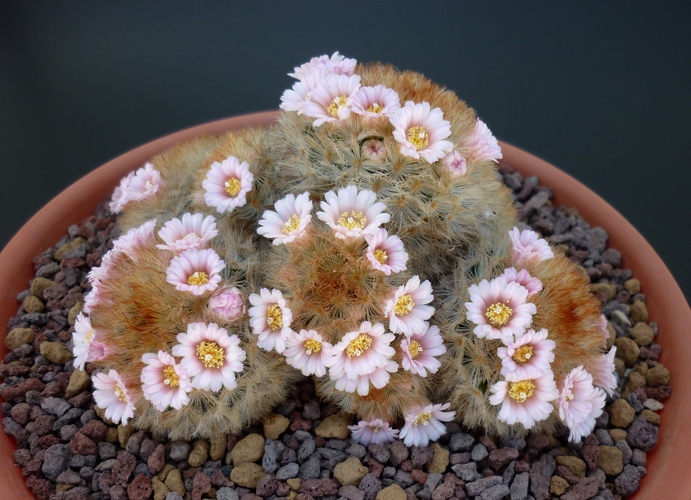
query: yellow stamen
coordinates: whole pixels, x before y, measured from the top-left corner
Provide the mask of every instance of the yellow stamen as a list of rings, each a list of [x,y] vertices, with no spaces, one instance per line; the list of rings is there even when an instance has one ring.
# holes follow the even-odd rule
[[[237,196],[241,189],[241,183],[239,178],[232,177],[225,182],[225,189],[226,193],[232,197]]]
[[[174,366],[168,365],[164,367],[163,372],[164,380],[164,384],[172,388],[179,386],[179,377],[175,371]]]
[[[356,229],[354,228],[364,229],[367,223],[367,219],[362,212],[349,212],[345,211],[338,220],[338,224],[343,227],[347,228],[349,230]]]
[[[93,330],[89,330],[85,335],[85,343],[89,345],[94,337],[95,333]]]
[[[520,403],[523,403],[534,394],[534,391],[536,387],[531,380],[522,380],[524,381],[513,382],[509,382],[509,388],[508,393],[511,398]]]
[[[386,263],[388,259],[388,256],[385,250],[381,249],[376,249],[372,252],[376,260],[382,264]]]
[[[334,118],[338,118],[338,112],[340,108],[346,105],[347,101],[347,96],[336,96],[327,108],[327,112]]]
[[[573,400],[574,398],[573,394],[572,393],[568,393],[570,394],[566,395],[566,399],[569,400]]]
[[[282,328],[283,324],[282,318],[283,314],[281,308],[277,305],[272,305],[268,307],[267,312],[266,322],[268,327],[272,330],[276,330]]]
[[[349,358],[361,356],[372,344],[372,340],[370,336],[364,333],[360,333],[356,338],[349,343],[345,350]]]
[[[521,346],[514,351],[512,358],[515,362],[519,364],[523,364],[529,361],[532,357],[534,353],[534,349],[532,345],[528,344]]]
[[[207,273],[202,271],[197,271],[188,277],[187,282],[188,285],[200,286],[205,284],[209,282],[209,278]]]
[[[297,230],[299,228],[301,220],[298,215],[293,215],[283,224],[282,231],[283,234],[288,235],[293,231]]]
[[[409,345],[408,349],[412,359],[415,359],[422,351],[423,353],[423,349],[420,343],[414,340],[412,340]]]
[[[502,303],[494,303],[487,307],[485,314],[486,319],[491,326],[498,328],[502,327],[507,324],[510,319],[513,312],[511,308],[507,305]]]
[[[215,341],[204,341],[197,345],[196,352],[198,358],[206,368],[219,368],[223,366],[225,357],[225,351]]]
[[[427,148],[429,144],[429,135],[423,126],[414,126],[408,130],[406,135],[407,139],[418,151]]]
[[[375,102],[365,111],[372,113],[381,113],[384,108],[380,104]]]
[[[394,307],[394,313],[398,316],[407,314],[414,308],[415,304],[410,295],[406,294],[399,297]]]
[[[115,393],[116,397],[119,401],[124,402],[126,401],[126,396],[123,388],[118,384],[116,384],[115,387]]]
[[[414,425],[428,425],[429,423],[430,418],[432,417],[431,413],[423,413],[419,415],[418,415],[413,422]]]
[[[304,344],[306,354],[309,355],[320,352],[322,348],[322,343],[314,339],[308,339]]]

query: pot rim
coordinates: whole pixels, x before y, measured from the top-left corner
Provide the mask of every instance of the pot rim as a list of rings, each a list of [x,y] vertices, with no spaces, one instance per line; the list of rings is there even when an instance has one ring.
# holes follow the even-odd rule
[[[514,146],[500,141],[505,163],[510,165],[523,175],[536,175],[542,184],[549,186],[556,192],[552,203],[576,207],[590,225],[605,227],[609,235],[608,245],[622,252],[622,268],[631,269],[640,282],[651,318],[658,323],[660,336],[655,340],[663,346],[661,361],[671,370],[674,393],[660,413],[661,423],[657,446],[648,455],[648,474],[642,479],[641,488],[634,497],[638,499],[660,498],[666,488],[673,488],[673,498],[691,498],[691,476],[688,472],[688,459],[683,459],[691,445],[691,432],[685,431],[688,426],[686,416],[691,413],[691,345],[682,334],[691,322],[691,310],[674,278],[654,250],[627,220],[599,196],[577,180],[548,163]],[[72,184],[47,204],[21,228],[0,253],[0,316],[2,320],[1,339],[7,336],[6,322],[17,310],[16,296],[27,287],[34,274],[32,258],[55,244],[65,234],[69,226],[80,222],[94,212],[97,204],[111,194],[121,178],[157,154],[180,142],[202,134],[216,134],[248,126],[267,126],[276,121],[279,111],[267,111],[213,121],[167,135],[138,147],[106,163]],[[14,466],[13,453],[16,448],[14,439],[2,432],[0,436],[0,488],[31,498],[20,468]],[[8,351],[3,342],[0,346],[0,357]]]

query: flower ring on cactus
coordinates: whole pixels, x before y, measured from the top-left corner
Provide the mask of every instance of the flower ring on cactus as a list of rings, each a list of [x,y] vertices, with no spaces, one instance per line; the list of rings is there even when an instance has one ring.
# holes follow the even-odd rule
[[[308,75],[318,71],[328,74],[332,73],[337,74],[341,74],[349,76],[353,74],[355,67],[357,63],[356,59],[350,58],[346,58],[337,51],[331,56],[325,55],[314,57],[308,62],[294,68],[294,73],[289,73],[288,75],[298,80],[302,80]]]
[[[193,388],[188,375],[181,365],[177,364],[174,357],[164,351],[160,350],[157,354],[147,353],[142,356],[142,362],[146,365],[141,371],[142,394],[159,412],[163,412],[169,407],[179,410],[190,402],[188,394]]]
[[[519,271],[512,267],[503,270],[505,271],[500,276],[506,279],[507,283],[515,282],[524,287],[529,291],[527,297],[531,297],[542,290],[542,284],[540,280],[531,276],[527,270],[523,269]]]
[[[250,294],[249,299],[252,306],[249,310],[251,328],[253,334],[258,335],[257,346],[268,351],[273,350],[280,354],[284,352],[288,336],[294,331],[290,329],[293,316],[291,310],[287,305],[282,293],[278,290],[270,290],[262,287],[259,294]]]
[[[72,365],[77,369],[84,370],[86,362],[103,359],[107,353],[105,345],[101,340],[102,334],[91,326],[90,319],[80,312],[75,321],[73,336],[73,353],[75,357]]]
[[[425,331],[427,326],[425,322],[431,318],[435,311],[434,307],[428,305],[433,299],[431,283],[427,280],[421,283],[417,275],[408,280],[406,284],[399,287],[390,299],[386,301],[383,307],[384,316],[389,318],[389,327],[392,332],[411,335],[416,331]]]
[[[106,374],[102,372],[96,373],[92,378],[94,389],[93,396],[96,403],[99,408],[105,409],[105,417],[109,419],[116,424],[127,425],[128,420],[134,416],[135,406],[131,396],[128,390],[120,376],[116,370],[112,369]]]
[[[245,313],[246,308],[242,292],[236,287],[225,287],[216,291],[208,301],[207,306],[222,322],[229,323],[236,321]]]
[[[385,229],[380,228],[378,232],[366,235],[365,239],[368,245],[366,253],[367,258],[371,263],[373,268],[383,272],[387,277],[392,273],[398,273],[407,269],[406,264],[408,260],[408,255],[405,251],[402,241],[398,236],[394,235],[389,236]]]
[[[407,446],[425,446],[431,441],[435,441],[446,432],[446,426],[441,422],[448,422],[454,420],[455,412],[451,411],[442,411],[449,408],[450,403],[443,404],[431,404],[424,407],[415,408],[405,412],[405,424],[401,430],[399,436]]]
[[[553,258],[554,254],[546,240],[542,239],[535,231],[527,230],[520,231],[517,227],[514,227],[509,234],[512,242],[513,250],[513,261],[515,265],[523,266],[532,262],[537,262]]]
[[[427,377],[427,370],[431,373],[436,373],[441,365],[440,361],[436,357],[441,355],[446,352],[446,348],[443,343],[443,339],[437,326],[425,324],[425,329],[405,336],[401,340],[400,347],[403,354],[401,364],[404,369],[422,377]]]
[[[132,201],[140,201],[149,198],[158,192],[161,182],[160,172],[154,168],[151,163],[146,163],[145,166],[131,173],[122,180],[114,192],[109,207],[112,213],[120,213],[126,204]]]
[[[286,338],[286,348],[284,354],[287,363],[291,366],[301,371],[304,376],[313,375],[317,377],[321,377],[325,375],[327,370],[325,362],[332,354],[333,346],[322,338],[316,330],[303,330],[298,333],[293,332]]]
[[[445,156],[442,160],[442,164],[447,171],[454,177],[462,177],[466,175],[467,171],[467,162],[464,156],[457,150],[453,150]]]
[[[506,346],[498,347],[497,354],[502,362],[501,374],[506,380],[513,381],[534,378],[551,371],[550,364],[554,359],[555,342],[547,338],[548,334],[547,329],[542,329],[537,332],[531,329]]]
[[[215,208],[221,214],[231,211],[246,204],[247,200],[247,194],[253,189],[254,175],[250,172],[248,163],[239,161],[238,157],[230,156],[221,163],[213,162],[201,187],[205,190],[204,199],[207,205]]]
[[[370,421],[361,420],[355,425],[349,425],[348,427],[351,431],[351,437],[358,443],[364,446],[368,446],[371,444],[377,444],[381,445],[392,442],[398,437],[399,433],[398,429],[391,428],[389,424],[381,419],[376,418]]]
[[[344,75],[330,74],[312,89],[310,100],[304,102],[302,106],[302,111],[304,115],[314,118],[313,126],[318,127],[325,123],[330,122],[344,121],[349,118],[353,102],[352,96],[357,92],[360,87],[360,77],[356,75],[350,76]]]
[[[382,85],[378,85],[373,87],[362,87],[352,96],[352,111],[367,118],[392,117],[400,110],[400,99],[397,93],[393,90]]]
[[[137,262],[137,250],[140,248],[151,246],[155,243],[154,230],[157,221],[152,219],[137,227],[131,229],[125,234],[113,242],[113,250],[114,254],[121,253]]]
[[[182,215],[181,219],[176,217],[166,222],[158,234],[165,244],[158,244],[157,248],[165,250],[169,250],[176,254],[191,248],[200,249],[205,248],[208,242],[218,234],[218,231],[214,217],[210,215],[205,217],[200,213],[192,214],[188,212]]]
[[[595,426],[595,421],[603,412],[606,397],[603,390],[593,386],[593,378],[582,365],[573,369],[564,379],[557,403],[560,418],[570,430],[569,441],[579,441],[592,432]]]
[[[609,352],[598,356],[592,366],[591,371],[594,386],[601,387],[608,395],[612,396],[617,386],[617,374],[616,374],[614,361],[616,352],[616,346],[612,346]]]
[[[408,100],[403,107],[391,119],[391,123],[394,127],[393,137],[400,145],[401,154],[416,159],[422,158],[429,163],[433,163],[443,158],[448,153],[453,150],[453,143],[446,140],[451,134],[450,122],[444,119],[440,108],[431,109],[429,102],[417,103]]]
[[[325,200],[320,203],[321,211],[317,212],[317,217],[324,222],[335,231],[335,236],[342,239],[357,238],[370,234],[376,234],[381,224],[389,222],[390,214],[383,212],[387,205],[381,202],[376,202],[376,195],[373,191],[365,189],[359,191],[355,185],[350,185],[345,188],[338,189],[337,193],[330,191],[324,195]]]
[[[464,146],[470,150],[470,154],[475,162],[483,162],[492,161],[496,163],[503,157],[500,147],[497,140],[493,135],[485,123],[481,120],[477,118],[475,129],[471,135],[466,141]]]
[[[199,295],[215,290],[218,286],[222,279],[219,273],[225,268],[225,264],[213,249],[205,249],[199,250],[194,248],[184,251],[172,259],[166,271],[168,283],[174,285],[177,290]]]
[[[496,383],[490,387],[490,395],[489,402],[493,405],[502,405],[496,418],[510,425],[521,423],[526,430],[532,428],[535,423],[547,419],[554,409],[552,403],[559,395],[555,384],[553,372],[549,371],[537,377],[520,380],[510,381],[504,380]]]
[[[275,204],[275,211],[268,210],[263,213],[262,217],[259,221],[259,227],[257,233],[273,240],[273,245],[278,245],[290,243],[303,236],[307,229],[312,217],[311,213],[313,206],[311,201],[309,192],[305,192],[297,196],[291,193],[279,200]]]

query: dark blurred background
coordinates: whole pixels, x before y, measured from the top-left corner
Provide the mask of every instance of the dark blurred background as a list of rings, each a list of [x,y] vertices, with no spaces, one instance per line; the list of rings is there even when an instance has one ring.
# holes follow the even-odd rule
[[[277,108],[282,91],[293,84],[287,73],[311,57],[336,51],[362,61],[380,60],[420,72],[453,90],[474,107],[496,136],[549,161],[581,180],[619,210],[650,242],[670,268],[687,295],[691,298],[691,268],[689,264],[691,199],[687,148],[691,131],[691,3],[662,1],[492,2],[351,1],[347,2],[117,1],[1,1],[0,6],[0,241],[1,248],[30,216],[65,187],[104,162],[143,143],[177,130],[223,117]]]

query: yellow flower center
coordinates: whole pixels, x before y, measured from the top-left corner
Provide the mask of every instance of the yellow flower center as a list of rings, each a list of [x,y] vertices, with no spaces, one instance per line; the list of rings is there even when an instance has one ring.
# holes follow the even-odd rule
[[[429,135],[424,127],[418,126],[414,126],[408,130],[406,135],[407,139],[418,151],[427,148],[429,144]]]
[[[574,398],[573,392],[572,394],[571,392],[565,396],[565,399],[569,400],[573,400]]]
[[[95,334],[93,330],[89,330],[85,335],[85,342],[86,344],[90,344]]]
[[[534,394],[534,391],[536,387],[531,380],[522,380],[524,381],[513,382],[509,382],[509,388],[508,393],[511,398],[520,403],[523,403]]]
[[[277,305],[272,305],[268,307],[267,312],[266,322],[268,327],[272,330],[276,330],[282,328],[283,324],[282,318],[283,314],[281,308]]]
[[[348,230],[352,230],[356,228],[360,229],[364,229],[367,223],[367,219],[362,212],[349,212],[345,211],[338,220],[338,224],[343,227],[347,228]]]
[[[327,108],[327,112],[334,118],[338,118],[338,112],[340,108],[346,105],[347,101],[347,96],[336,96]]]
[[[376,260],[382,264],[386,263],[388,259],[388,256],[385,250],[381,249],[376,249],[372,252]]]
[[[418,415],[413,422],[414,425],[428,425],[429,421],[432,416],[431,413],[423,413],[419,415]]]
[[[292,232],[298,229],[301,221],[300,217],[297,215],[293,215],[283,224],[282,231],[283,234],[288,235]]]
[[[188,277],[187,282],[188,285],[200,286],[205,284],[209,282],[209,278],[207,273],[202,271],[197,271]]]
[[[494,303],[487,307],[485,314],[486,319],[490,325],[496,328],[499,328],[505,325],[510,319],[513,312],[511,308],[507,305],[502,303]]]
[[[398,316],[407,314],[414,308],[415,304],[410,295],[406,294],[399,297],[394,307],[394,313]]]
[[[383,106],[378,103],[374,102],[369,108],[368,107],[366,111],[372,113],[381,113],[384,108],[383,107]]]
[[[514,351],[512,358],[515,362],[519,364],[523,364],[529,361],[532,357],[534,353],[534,349],[532,345],[528,344],[521,346]]]
[[[116,397],[119,401],[124,402],[126,401],[126,397],[124,389],[118,384],[115,385],[115,390],[114,390]]]
[[[218,368],[222,367],[225,359],[225,351],[215,341],[204,341],[197,345],[196,351],[198,359],[201,361],[205,368]]]
[[[408,350],[410,354],[412,359],[415,359],[422,351],[423,353],[423,349],[420,343],[414,340],[412,340],[409,345]]]
[[[308,339],[304,344],[306,354],[309,355],[320,352],[322,348],[322,343],[314,339]]]
[[[232,197],[237,196],[241,189],[241,183],[239,178],[232,177],[225,182],[225,189],[226,193]]]
[[[179,377],[175,371],[174,366],[168,365],[163,368],[164,384],[172,388],[179,387]]]
[[[364,333],[360,333],[356,338],[349,343],[345,350],[349,358],[361,356],[372,344],[372,340],[370,336]]]

